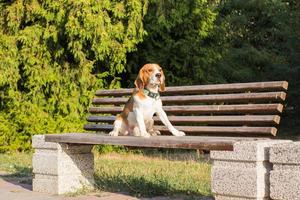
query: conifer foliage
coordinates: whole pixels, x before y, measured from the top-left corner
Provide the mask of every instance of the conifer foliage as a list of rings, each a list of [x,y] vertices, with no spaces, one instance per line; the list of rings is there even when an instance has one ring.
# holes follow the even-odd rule
[[[30,148],[30,139],[33,134],[50,133],[70,131],[82,131],[82,123],[92,95],[95,89],[106,87],[118,87],[115,75],[124,71],[126,62],[126,54],[134,50],[145,34],[143,27],[142,19],[147,7],[147,1],[135,0],[120,1],[116,0],[25,0],[9,0],[0,2],[0,151],[15,150],[26,150]]]

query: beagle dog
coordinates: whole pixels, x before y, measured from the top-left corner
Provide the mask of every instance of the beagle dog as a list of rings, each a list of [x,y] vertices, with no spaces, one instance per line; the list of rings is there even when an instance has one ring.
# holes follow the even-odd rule
[[[148,137],[161,134],[158,130],[154,130],[154,122],[153,117],[156,113],[162,122],[174,136],[184,136],[185,133],[174,128],[170,122],[165,112],[162,107],[162,102],[160,98],[159,91],[163,92],[165,89],[165,77],[161,67],[157,64],[145,64],[140,70],[137,78],[135,81],[135,85],[136,87],[132,95],[127,102],[121,114],[117,116],[113,126],[113,130],[108,134],[112,136],[125,135],[131,135],[135,136]]]

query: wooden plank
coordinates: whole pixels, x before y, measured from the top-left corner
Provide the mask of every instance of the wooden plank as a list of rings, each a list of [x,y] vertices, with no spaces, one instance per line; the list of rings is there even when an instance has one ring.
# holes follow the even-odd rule
[[[158,136],[147,138],[127,136],[112,137],[110,136],[96,134],[82,133],[71,133],[69,134],[51,134],[45,135],[45,141],[50,142],[55,142],[75,144],[104,144],[119,145],[139,147],[167,148],[197,149],[214,150],[233,150],[233,143],[244,140],[256,140],[252,138],[248,138],[216,137],[204,137],[194,136],[184,137],[162,136]]]
[[[271,135],[275,136],[278,130],[274,127],[258,127],[236,126],[185,126],[175,126],[176,129],[183,131],[186,133],[201,134],[222,134],[245,135],[249,136],[254,135]],[[113,127],[112,125],[100,124],[87,124],[83,126],[85,130],[94,131],[110,131],[114,128]],[[168,129],[164,126],[155,126],[155,129],[164,132],[168,132]]]
[[[286,93],[284,92],[265,92],[263,93],[245,93],[229,94],[207,95],[194,95],[178,96],[177,95],[175,99],[174,96],[162,96],[161,98],[164,104],[173,104],[177,103],[181,104],[192,103],[198,103],[225,102],[242,102],[265,101],[275,101],[279,102],[284,101],[286,97]],[[102,104],[106,105],[107,104],[116,104],[118,105],[126,103],[129,99],[126,97],[116,97],[114,98],[94,98],[92,102],[93,104],[97,105]]]
[[[272,82],[260,82],[242,83],[222,84],[200,85],[188,86],[184,86],[166,87],[166,92],[165,90],[164,94],[173,94],[177,95],[184,94],[192,94],[215,93],[220,93],[218,92],[224,93],[228,92],[255,91],[286,91],[288,87],[288,82],[284,81],[274,81]],[[122,96],[129,95],[133,92],[133,88],[129,88],[131,89],[124,89],[102,90],[97,90],[96,92],[96,96]]]
[[[236,113],[245,114],[255,113],[268,114],[277,114],[281,113],[283,109],[283,105],[281,104],[240,104],[236,105],[201,105],[193,106],[195,105],[187,106],[163,106],[163,110],[164,109],[166,113],[179,114],[209,114],[213,113],[218,114],[225,114],[223,113],[232,114],[238,114]],[[121,107],[91,107],[89,111],[93,114],[119,114],[124,109]]]
[[[93,122],[100,123],[98,122],[108,123],[112,123],[114,122],[116,117],[114,116],[88,116],[87,119],[88,122]]]
[[[254,135],[271,135],[275,136],[277,132],[277,128],[273,127],[257,127],[237,126],[225,126],[227,127],[221,126],[174,126],[179,130],[183,131],[186,133],[191,133],[212,134],[226,134],[247,135],[249,136]],[[161,131],[164,132],[168,132],[168,129],[164,126],[155,126],[156,129]]]
[[[278,125],[280,121],[280,116],[276,115],[243,115],[235,116],[231,115],[229,116],[168,116],[169,120],[174,124],[191,124],[198,123],[214,125]],[[153,117],[156,122],[161,121],[157,118],[159,117]]]
[[[280,116],[276,115],[244,115],[232,116],[232,114],[229,118],[229,116],[168,116],[168,117],[172,124],[194,124],[227,125],[278,125],[280,121]],[[115,119],[115,116],[88,116],[87,121],[91,122],[95,122],[100,123],[98,122],[109,123],[113,123]],[[156,124],[161,122],[159,118],[157,117],[153,117],[154,120]]]

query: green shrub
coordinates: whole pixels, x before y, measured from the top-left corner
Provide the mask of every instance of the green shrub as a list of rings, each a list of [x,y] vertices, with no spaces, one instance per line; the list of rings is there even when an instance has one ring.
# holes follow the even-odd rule
[[[141,41],[144,34],[142,19],[147,6],[146,2],[138,0],[122,1],[114,1],[106,0],[100,1],[90,0],[82,1],[60,0],[51,1],[22,0],[18,1],[1,1],[0,6],[0,111],[1,115],[0,136],[1,151],[12,150],[30,150],[30,140],[32,135],[36,134],[81,131],[90,101],[95,90],[108,87],[119,87],[119,79],[116,75],[125,70],[126,54],[134,50],[136,45]]]

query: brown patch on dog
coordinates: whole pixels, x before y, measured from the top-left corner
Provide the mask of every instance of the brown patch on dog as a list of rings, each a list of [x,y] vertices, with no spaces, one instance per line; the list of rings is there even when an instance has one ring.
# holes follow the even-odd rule
[[[121,115],[117,115],[115,120],[123,120],[122,116]]]
[[[144,88],[148,82],[149,78],[148,74],[146,74],[145,70],[142,68],[139,72],[138,76],[137,77],[137,78],[134,83],[137,89],[140,90],[144,89]]]
[[[140,90],[141,91],[139,91],[135,94],[141,99],[145,99],[146,97],[144,93]]]
[[[160,92],[164,92],[165,90],[165,76],[163,71],[161,67],[157,65],[159,70],[161,74],[161,83],[159,89]]]
[[[127,119],[129,112],[132,112],[133,110],[133,100],[131,96],[128,101],[126,103],[122,112],[120,112],[122,113],[116,116],[116,120],[114,121],[121,120],[128,126],[129,122],[128,124],[128,117]]]
[[[133,110],[133,97],[130,97],[126,103],[122,112],[120,115],[122,118],[127,120],[127,117],[130,111],[131,113]]]

